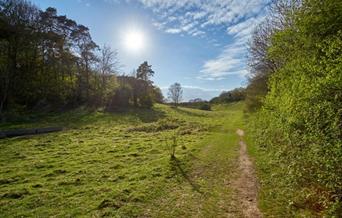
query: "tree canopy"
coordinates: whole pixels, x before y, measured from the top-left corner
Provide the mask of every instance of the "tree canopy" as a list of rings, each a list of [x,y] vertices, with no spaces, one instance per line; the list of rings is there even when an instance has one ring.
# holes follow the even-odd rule
[[[246,91],[246,89],[244,88],[237,88],[230,91],[225,91],[221,93],[218,97],[215,97],[210,100],[210,103],[228,103],[232,102],[241,101],[245,99]]]
[[[26,0],[5,0],[0,2],[0,112],[11,110],[23,110],[50,109],[74,107],[80,105],[87,105],[93,107],[113,105],[117,96],[130,90],[134,106],[145,105],[150,107],[155,100],[155,95],[160,102],[161,94],[150,79],[155,73],[146,61],[140,65],[134,78],[116,78],[119,68],[119,63],[116,51],[107,46],[100,47],[93,41],[88,28],[65,16],[58,15],[57,9],[49,7],[44,12]],[[124,80],[128,84],[122,84]]]

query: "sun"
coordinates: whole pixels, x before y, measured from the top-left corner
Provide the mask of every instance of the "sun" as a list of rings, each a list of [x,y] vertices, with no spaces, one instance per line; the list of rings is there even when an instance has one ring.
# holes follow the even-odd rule
[[[138,53],[142,51],[145,47],[146,42],[145,35],[142,31],[138,30],[130,30],[126,32],[125,31],[123,38],[123,43],[125,48],[130,52],[134,53]]]

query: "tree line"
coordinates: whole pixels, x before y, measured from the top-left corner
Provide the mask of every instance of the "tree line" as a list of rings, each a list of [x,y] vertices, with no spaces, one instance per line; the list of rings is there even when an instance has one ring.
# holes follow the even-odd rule
[[[163,98],[160,89],[152,84],[151,78],[154,73],[147,62],[142,63],[137,70],[131,76],[118,76],[119,65],[116,51],[105,45],[101,47],[94,42],[87,27],[63,15],[58,15],[57,9],[49,7],[44,12],[28,1],[22,0],[2,0],[0,4],[0,113],[10,110],[19,110],[53,108],[68,108],[83,105],[96,107],[103,106],[110,108],[115,108],[123,106],[150,107],[154,102],[159,101]]]
[[[228,103],[240,101],[245,100],[246,93],[246,89],[242,87],[238,88],[236,88],[232,90],[229,91],[225,91],[221,93],[218,97],[215,97],[210,100],[210,103],[214,104],[221,103]]]
[[[338,217],[341,213],[342,187],[342,109],[342,1],[328,0],[279,0],[272,3],[266,20],[256,28],[249,46],[249,65],[252,73],[246,92],[246,103],[249,111],[254,112],[251,119],[251,131],[260,149],[267,152],[270,158],[269,165],[279,168],[273,178],[281,178],[280,182],[286,187],[286,194],[290,202],[298,208],[315,211],[323,215]]]

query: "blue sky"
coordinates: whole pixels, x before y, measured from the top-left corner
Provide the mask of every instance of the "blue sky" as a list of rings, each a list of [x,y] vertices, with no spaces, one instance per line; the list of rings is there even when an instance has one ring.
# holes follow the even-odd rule
[[[60,15],[65,15],[81,24],[89,27],[94,41],[101,46],[106,44],[117,50],[122,72],[129,73],[145,60],[149,62],[155,72],[154,82],[166,93],[169,85],[175,82],[181,83],[184,89],[184,100],[198,97],[206,99],[216,96],[224,90],[228,90],[245,85],[248,72],[246,64],[246,45],[253,29],[263,19],[265,12],[265,7],[270,0],[33,0],[33,2],[42,9],[49,7],[55,7]],[[143,33],[146,47],[136,54],[127,50],[124,45],[125,34],[133,29]]]

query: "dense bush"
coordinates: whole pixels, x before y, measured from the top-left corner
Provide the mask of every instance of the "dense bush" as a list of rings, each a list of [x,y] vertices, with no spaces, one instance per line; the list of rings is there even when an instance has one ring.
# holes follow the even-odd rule
[[[132,76],[117,76],[117,80],[119,84],[117,88],[113,90],[113,92],[109,100],[109,104],[107,104],[107,110],[113,110],[117,109],[131,106],[136,107],[147,108],[151,108],[154,102],[159,102],[162,97],[161,93],[159,92],[159,88],[153,86],[151,80],[145,80]]]
[[[185,102],[179,103],[180,106],[190,108],[203,110],[207,110],[209,111],[211,110],[211,106],[210,103],[201,99],[195,99],[191,100],[189,102]]]
[[[211,105],[209,103],[205,103],[201,105],[199,109],[204,110],[210,111],[211,109]]]
[[[223,92],[217,97],[214,98],[210,100],[210,103],[218,104],[219,103],[228,103],[240,101],[244,100],[246,95],[246,89],[244,88],[238,88],[231,90],[232,91]]]
[[[338,1],[328,0],[324,1],[316,0],[307,0],[302,2],[301,6],[286,14],[289,20],[293,21],[290,26],[274,32],[271,39],[272,43],[268,47],[267,54],[270,59],[282,65],[271,75],[268,81],[269,90],[264,100],[262,109],[258,111],[252,124],[255,140],[260,148],[266,149],[272,157],[272,164],[278,163],[280,170],[273,173],[285,176],[284,180],[286,185],[296,192],[289,201],[301,208],[336,216],[341,210],[342,188],[342,131],[342,31],[341,27],[342,19],[342,5]]]

